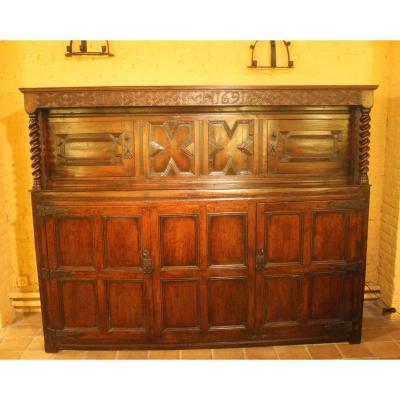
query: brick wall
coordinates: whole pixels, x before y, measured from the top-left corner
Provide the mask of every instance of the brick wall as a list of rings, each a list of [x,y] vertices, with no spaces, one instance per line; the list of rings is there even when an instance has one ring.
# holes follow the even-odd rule
[[[400,72],[400,42],[392,42],[389,51],[390,68],[389,72],[390,80],[390,87],[388,95],[388,117],[385,154],[381,156],[385,158],[384,178],[380,236],[379,257],[379,279],[383,302],[400,310],[400,225],[399,221],[400,207]]]

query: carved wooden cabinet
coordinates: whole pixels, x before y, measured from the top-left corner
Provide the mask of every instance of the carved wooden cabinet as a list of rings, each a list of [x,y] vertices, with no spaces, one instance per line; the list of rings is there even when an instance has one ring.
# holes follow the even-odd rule
[[[115,87],[22,89],[29,118],[33,176],[32,200],[46,351],[54,352],[60,349],[96,349],[210,347],[341,341],[360,342],[361,329],[369,196],[368,165],[370,111],[374,86],[264,86],[258,87]]]

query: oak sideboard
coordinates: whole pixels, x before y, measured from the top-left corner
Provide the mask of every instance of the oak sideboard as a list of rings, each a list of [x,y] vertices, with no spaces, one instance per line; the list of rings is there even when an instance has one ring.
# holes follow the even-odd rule
[[[375,86],[162,86],[158,87],[71,87],[22,89],[29,121],[33,181],[32,200],[38,271],[46,352],[55,352],[62,349],[117,349],[190,348],[346,341],[356,343],[360,342],[366,258],[369,194],[368,170],[370,113]]]

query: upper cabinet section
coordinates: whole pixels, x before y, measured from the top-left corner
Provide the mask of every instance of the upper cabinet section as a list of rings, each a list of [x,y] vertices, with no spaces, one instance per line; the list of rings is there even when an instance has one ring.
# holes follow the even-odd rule
[[[369,112],[372,105],[373,86],[329,87],[278,87],[217,87],[79,88],[23,89],[26,109],[29,113],[34,189],[128,189],[139,190],[162,189],[199,189],[254,188],[276,184],[299,185],[368,184]]]

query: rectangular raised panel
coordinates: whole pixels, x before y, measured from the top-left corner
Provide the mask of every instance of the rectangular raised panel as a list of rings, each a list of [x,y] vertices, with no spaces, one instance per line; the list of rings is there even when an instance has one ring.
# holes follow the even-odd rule
[[[264,276],[263,317],[263,324],[276,323],[286,323],[299,321],[298,320],[300,316],[301,294],[300,290],[301,286],[301,277],[297,276]]]
[[[212,120],[208,121],[208,164],[209,174],[214,175],[247,175],[254,174],[253,158],[254,156],[254,120],[244,119],[231,120],[229,119],[223,119],[219,120]]]
[[[78,267],[91,267],[95,268],[94,263],[94,241],[93,222],[91,217],[74,217],[60,217],[55,219],[56,223],[57,257],[57,266]]]
[[[200,279],[183,279],[181,280],[162,280],[161,284],[162,286],[162,330],[178,330],[199,329],[200,323]]]
[[[293,213],[265,213],[266,223],[266,232],[265,236],[266,240],[265,246],[266,250],[266,263],[301,263],[302,253],[302,246],[303,214]]]
[[[346,214],[343,212],[315,212],[313,216],[312,245],[312,261],[342,261],[346,260],[345,249],[347,245],[346,236]]]
[[[318,273],[311,275],[309,293],[309,319],[314,320],[343,319],[343,304],[345,300],[344,298],[343,283],[343,277],[341,273]]]
[[[268,165],[268,175],[281,174],[314,175],[314,176],[331,174],[336,175],[347,175],[348,171],[349,146],[348,141],[348,120],[277,120],[275,121],[269,121],[268,136],[268,155],[267,159]]]
[[[220,278],[209,278],[208,283],[208,299],[209,321],[210,328],[237,327],[246,327],[248,303],[248,282],[246,277],[222,277]]]
[[[184,215],[180,216],[160,216],[160,245],[161,267],[173,267],[198,266],[198,257],[199,247],[198,222],[198,217],[195,215]]]
[[[165,121],[152,121],[148,122],[149,126],[148,141],[147,145],[148,149],[149,163],[149,172],[150,176],[190,176],[195,174],[195,142],[193,121],[187,121],[167,120]]]
[[[84,281],[73,280],[69,281],[61,281],[59,284],[61,288],[61,293],[64,327],[67,328],[89,328],[96,327],[98,323],[97,306],[97,287],[95,281]]]
[[[133,128],[133,121],[129,121],[115,117],[90,117],[66,118],[52,118],[48,121],[51,140],[51,154],[48,158],[50,174],[53,178],[78,178],[91,177],[96,178],[118,176],[135,176],[135,144]]]
[[[209,214],[208,229],[209,255],[209,265],[214,266],[247,265],[247,214],[220,214]]]
[[[350,212],[348,215],[348,252],[347,257],[348,261],[356,261],[362,259],[362,251],[363,245],[362,240],[363,238],[362,233],[362,229],[363,225],[362,224],[363,220],[361,212]]]
[[[140,217],[104,217],[104,242],[106,267],[111,268],[137,267],[141,267],[141,221]]]
[[[123,150],[123,144],[122,133],[97,133],[93,134],[59,134],[56,136],[57,146],[57,156],[56,161],[58,165],[85,166],[91,166],[89,165],[100,166],[115,165],[122,164]],[[129,141],[132,142],[132,137]]]
[[[127,281],[110,281],[107,283],[108,293],[107,293],[109,328],[140,328],[144,329],[145,325],[145,299],[144,286],[142,282],[138,282],[126,280]]]

